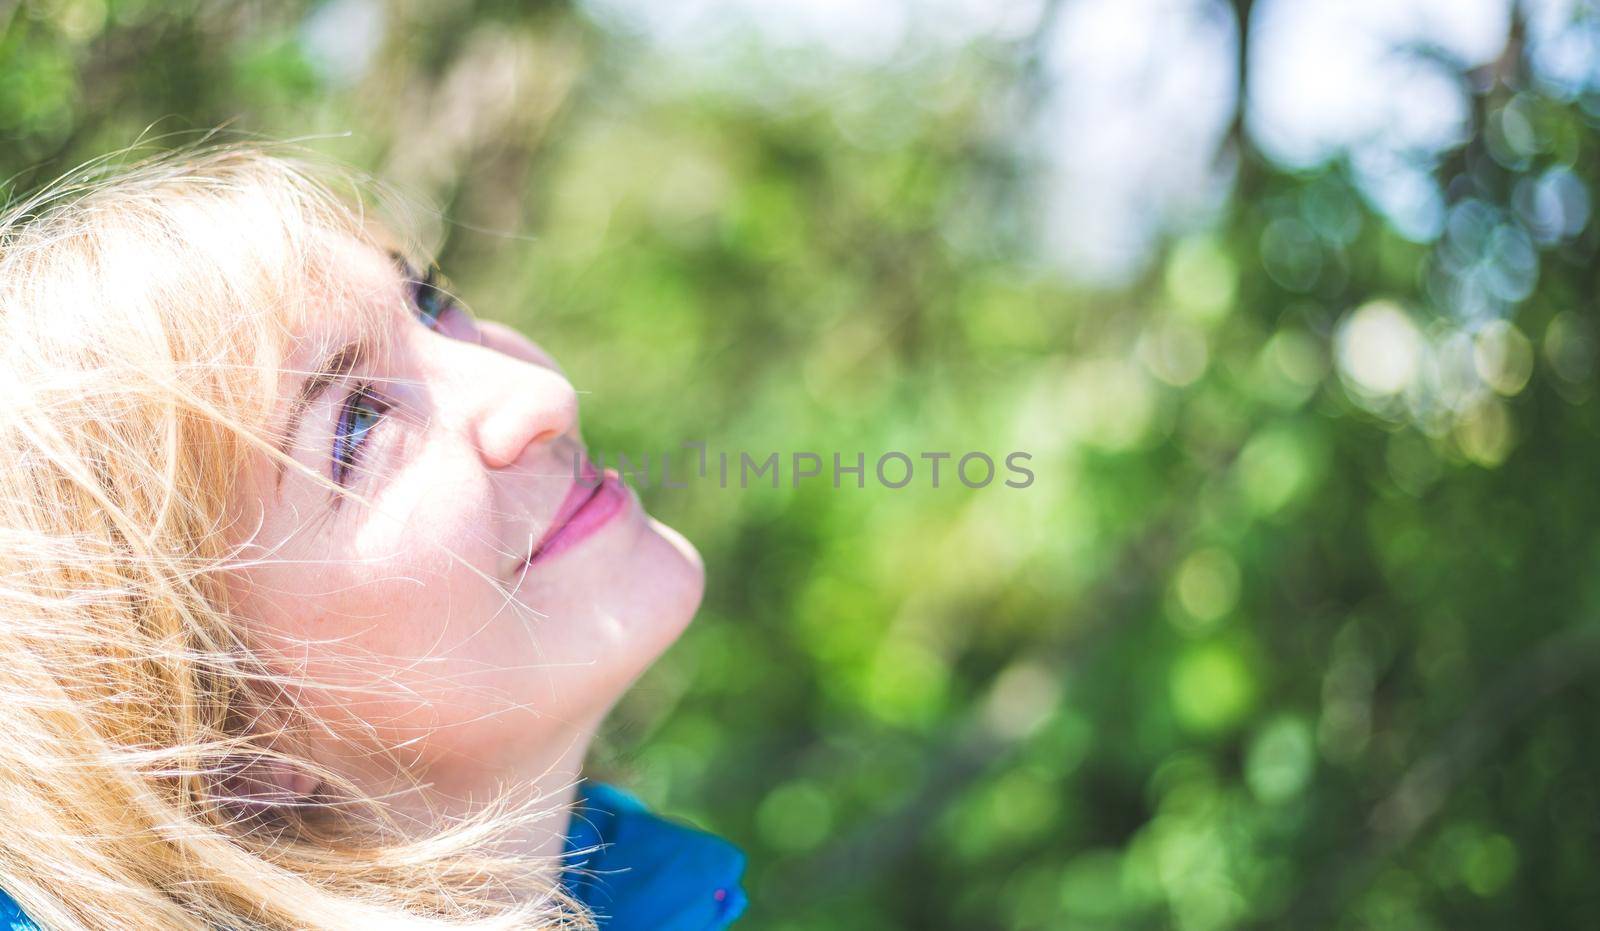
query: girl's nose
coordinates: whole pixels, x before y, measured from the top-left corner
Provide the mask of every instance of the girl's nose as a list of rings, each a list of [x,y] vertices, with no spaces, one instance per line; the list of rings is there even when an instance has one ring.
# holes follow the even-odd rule
[[[550,441],[573,430],[577,422],[578,404],[575,390],[563,375],[551,368],[507,355],[494,349],[455,340],[442,350],[454,354],[451,364],[453,390],[461,394],[467,432],[488,467],[498,469],[515,464],[533,444]]]

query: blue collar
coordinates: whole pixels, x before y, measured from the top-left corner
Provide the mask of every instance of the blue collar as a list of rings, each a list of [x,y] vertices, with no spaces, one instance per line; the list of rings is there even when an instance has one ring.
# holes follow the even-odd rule
[[[566,839],[567,867],[563,874],[564,885],[594,912],[601,931],[722,931],[744,912],[747,901],[740,882],[745,863],[744,853],[724,839],[651,814],[636,797],[605,783],[580,782],[572,822]],[[14,931],[38,931],[13,899],[0,890],[0,927]]]
[[[585,780],[579,784],[572,821],[566,840],[568,864],[562,879],[569,890],[594,912],[601,931],[722,931],[743,913],[748,902],[740,884],[746,857],[737,847],[722,838],[651,813],[639,799],[612,785]],[[585,855],[577,852],[597,848]]]

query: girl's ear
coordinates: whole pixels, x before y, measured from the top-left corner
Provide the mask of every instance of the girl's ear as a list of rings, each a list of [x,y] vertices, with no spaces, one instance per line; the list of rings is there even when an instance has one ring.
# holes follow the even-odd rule
[[[223,805],[242,817],[251,818],[272,814],[277,807],[307,802],[320,784],[315,776],[294,767],[285,761],[262,756],[258,756],[226,773],[218,782],[218,796]]]

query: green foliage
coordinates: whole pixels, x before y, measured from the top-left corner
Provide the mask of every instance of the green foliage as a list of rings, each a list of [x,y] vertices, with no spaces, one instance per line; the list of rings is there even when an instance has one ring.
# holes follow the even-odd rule
[[[394,5],[368,68],[351,78],[307,39],[308,4],[169,4],[62,0],[11,7],[0,44],[0,168],[22,186],[141,136],[222,126],[247,134],[303,138],[426,200],[418,218],[476,313],[521,325],[558,357],[584,396],[586,436],[602,456],[670,453],[680,475],[694,459],[684,441],[727,453],[818,452],[823,480],[738,487],[646,488],[647,504],[701,547],[711,583],[702,618],[619,707],[595,766],[659,805],[728,835],[750,852],[753,929],[1576,927],[1592,922],[1600,594],[1595,272],[1600,233],[1573,205],[1596,197],[1596,108],[1533,83],[1516,66],[1476,88],[1473,135],[1440,166],[1449,219],[1438,241],[1409,241],[1370,208],[1341,165],[1295,174],[1265,161],[1241,136],[1235,194],[1209,229],[1172,235],[1141,279],[1114,291],[1083,289],[1031,262],[1015,217],[1031,195],[1026,169],[995,140],[996,98],[1022,79],[1016,58],[982,48],[886,74],[847,73],[778,93],[720,94],[683,79],[673,60],[563,8],[480,2]],[[966,488],[952,470],[964,452],[1031,452],[1032,486]],[[869,472],[886,451],[952,451],[940,487],[884,488]],[[828,483],[832,453],[867,459],[867,488]]]

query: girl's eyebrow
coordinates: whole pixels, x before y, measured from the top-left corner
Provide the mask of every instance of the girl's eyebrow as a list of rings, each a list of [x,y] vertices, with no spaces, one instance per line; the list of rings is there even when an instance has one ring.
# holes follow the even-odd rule
[[[367,343],[357,340],[345,344],[329,354],[317,368],[302,381],[290,406],[283,435],[284,439],[279,449],[287,457],[289,447],[298,431],[300,422],[306,409],[336,378],[348,374],[363,363],[369,352]],[[285,469],[283,462],[279,460],[277,464],[276,486],[280,489]]]
[[[417,272],[406,257],[400,251],[390,249],[387,254],[403,278],[410,282],[415,279]]]

